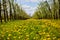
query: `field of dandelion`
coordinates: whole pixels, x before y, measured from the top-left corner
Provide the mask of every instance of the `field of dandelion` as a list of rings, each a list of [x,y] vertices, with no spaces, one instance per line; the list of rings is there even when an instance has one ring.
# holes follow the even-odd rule
[[[20,20],[12,21],[5,23],[1,24],[0,27],[0,40],[60,40],[60,20],[53,20],[43,19],[39,20],[33,19],[29,19],[27,20]]]

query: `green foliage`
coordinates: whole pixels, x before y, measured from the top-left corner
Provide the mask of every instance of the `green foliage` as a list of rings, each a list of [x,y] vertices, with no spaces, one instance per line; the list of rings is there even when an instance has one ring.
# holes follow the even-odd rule
[[[21,17],[20,19],[30,18],[29,14],[28,16],[27,13],[17,4],[16,5],[17,7],[16,11],[18,16]]]
[[[33,16],[34,19],[34,17],[38,18],[49,19],[59,19],[59,15],[60,17],[59,12],[59,5],[58,0],[53,0],[53,3],[52,0],[50,4],[48,1],[41,2],[39,3],[36,11]],[[38,16],[39,17],[37,17],[37,16]]]
[[[11,20],[24,19],[30,18],[29,14],[28,16],[27,13],[23,10],[25,9],[22,9],[20,5],[17,5],[19,4],[15,2],[18,0],[0,0],[0,21],[1,23],[3,19],[5,22]],[[3,8],[3,9],[2,10],[2,8]],[[3,11],[3,12],[2,13],[2,11]]]

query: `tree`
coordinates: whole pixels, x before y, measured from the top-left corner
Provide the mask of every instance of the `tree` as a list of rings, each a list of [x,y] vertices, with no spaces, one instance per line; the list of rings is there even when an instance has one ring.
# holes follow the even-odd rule
[[[1,11],[1,0],[0,1],[0,20],[2,24],[2,20]]]
[[[10,13],[10,20],[12,20],[12,7],[11,0],[8,0],[9,4],[10,11],[9,9]]]
[[[51,10],[49,5],[47,1],[43,1],[45,2],[40,2],[39,6],[38,4],[38,9],[36,10],[38,10],[36,14],[38,16],[39,14],[40,17],[38,18],[50,18],[51,16]]]
[[[9,20],[8,17],[8,12],[7,8],[8,10],[7,6],[9,6],[7,4],[8,0],[5,0],[6,2],[5,6],[6,4],[6,10],[5,8],[6,12],[6,16],[7,22]]]
[[[3,6],[4,18],[5,23],[6,21],[6,0],[3,0]]]
[[[47,19],[45,18],[50,19],[59,19],[59,15],[58,10],[59,9],[58,5],[58,1],[56,0],[51,1],[51,2],[48,0],[49,1],[45,0],[47,1],[40,2],[40,4],[38,4],[37,10],[39,10],[35,12],[35,16],[36,15],[40,18],[44,18]],[[49,4],[49,2],[50,2],[50,3]],[[53,5],[53,6],[52,7],[52,5]]]
[[[60,15],[60,0],[58,0],[59,4],[59,17]]]
[[[12,4],[14,13],[14,18],[16,21],[16,7],[14,3],[15,0],[12,0]]]
[[[59,19],[59,13],[58,12],[59,8],[58,1],[57,0],[53,0],[53,9],[54,15],[54,19]]]

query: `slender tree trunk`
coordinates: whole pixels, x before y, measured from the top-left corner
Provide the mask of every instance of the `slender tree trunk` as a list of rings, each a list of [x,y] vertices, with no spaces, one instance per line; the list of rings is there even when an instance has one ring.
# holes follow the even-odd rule
[[[56,19],[56,11],[57,13],[55,6],[56,8],[56,4],[55,0],[53,0],[54,2],[54,19]]]
[[[8,14],[7,8],[6,11],[7,21],[9,21]]]
[[[56,14],[58,21],[59,19],[59,4],[58,0],[56,0],[57,2],[56,3],[56,7],[57,5],[56,9],[57,13],[56,11],[57,14]]]
[[[16,7],[14,5],[14,1],[12,1],[12,3],[14,14],[14,18],[16,21],[16,9],[15,11]]]
[[[58,7],[55,7],[58,6],[56,2],[56,0],[53,0],[54,1],[54,14],[56,15],[54,17],[55,17],[55,19],[59,19],[59,14],[60,14],[60,11],[59,11],[59,13],[58,13]],[[60,5],[59,6],[60,6]],[[59,9],[60,10],[60,9]]]
[[[1,11],[1,0],[0,1],[0,20],[2,24],[2,20]]]
[[[59,16],[60,16],[60,0],[57,1],[59,2]],[[60,18],[60,17],[59,18]]]
[[[8,16],[7,5],[7,0],[6,1],[6,5],[5,3],[6,7],[6,16],[8,22]]]
[[[3,0],[3,6],[4,18],[5,23],[6,21],[6,0]]]
[[[14,5],[13,4],[14,15],[14,19],[16,20],[16,13]]]
[[[50,6],[48,2],[48,0],[46,0],[47,6],[50,13],[49,17],[50,19],[54,17],[52,17],[52,12]]]
[[[10,20],[12,20],[12,5],[10,0],[8,0],[10,8]]]

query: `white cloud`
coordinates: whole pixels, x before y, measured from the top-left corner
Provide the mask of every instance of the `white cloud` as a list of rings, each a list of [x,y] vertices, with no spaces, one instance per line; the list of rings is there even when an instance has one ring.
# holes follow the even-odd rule
[[[30,5],[23,4],[21,5],[24,10],[29,14],[32,15],[36,9],[37,7],[38,6],[33,7]],[[46,0],[21,0],[19,1],[23,3],[23,1],[26,2],[34,2],[32,3],[36,2],[35,3],[41,2]]]
[[[38,2],[41,1],[39,2],[43,1],[47,1],[45,0],[25,0],[23,1],[30,2]]]
[[[24,0],[27,2],[38,2],[38,0]]]
[[[30,15],[32,15],[36,9],[38,7],[32,7],[28,5],[22,5],[22,8]]]
[[[39,0],[29,0],[32,2],[39,2]]]
[[[24,0],[27,2],[38,2],[43,0]]]

